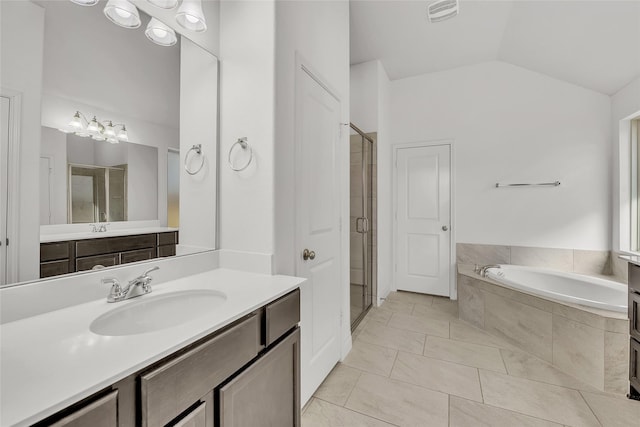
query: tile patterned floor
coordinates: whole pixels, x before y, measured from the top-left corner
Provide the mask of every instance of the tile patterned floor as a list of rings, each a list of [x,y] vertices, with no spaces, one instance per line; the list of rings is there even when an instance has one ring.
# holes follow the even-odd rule
[[[353,349],[343,363],[339,363],[316,392],[303,411],[302,427],[415,426],[429,427],[446,426],[456,427],[479,426],[516,427],[523,426],[603,426],[640,427],[640,402],[630,401],[623,397],[602,393],[551,366],[547,363],[459,320],[456,303],[444,298],[400,292],[390,294],[382,306],[371,310],[353,334]]]

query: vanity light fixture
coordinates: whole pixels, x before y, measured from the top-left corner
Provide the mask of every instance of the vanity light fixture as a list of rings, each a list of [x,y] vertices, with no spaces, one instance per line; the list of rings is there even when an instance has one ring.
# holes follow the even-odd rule
[[[170,28],[156,18],[152,18],[146,28],[145,33],[148,39],[157,44],[163,46],[172,46],[177,42],[177,38],[174,30]]]
[[[157,7],[164,9],[172,9],[177,6],[178,2],[178,0],[147,0],[148,2]]]
[[[99,121],[94,114],[91,120],[87,120],[86,116],[77,110],[72,119],[69,123],[67,128],[58,128],[62,133],[72,133],[81,137],[90,137],[95,140],[100,141],[106,141],[113,144],[117,144],[121,141],[128,141],[128,134],[125,124],[114,124],[111,120]]]
[[[99,1],[100,0],[70,0],[74,3],[78,5],[85,6],[92,6],[96,5]]]
[[[176,22],[184,28],[196,32],[204,32],[207,28],[206,22],[202,8],[201,0],[183,0],[183,1],[176,14]]]
[[[127,0],[109,0],[104,9],[105,16],[112,22],[122,27],[132,29],[140,27],[141,21],[138,10],[132,3]]]

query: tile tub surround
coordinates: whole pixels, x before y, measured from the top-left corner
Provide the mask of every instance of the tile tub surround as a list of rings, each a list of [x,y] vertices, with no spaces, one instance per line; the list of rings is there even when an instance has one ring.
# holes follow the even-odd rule
[[[533,355],[515,348],[508,342],[449,315],[456,303],[443,298],[402,292],[392,292],[382,305],[371,309],[356,331],[369,333],[355,336],[352,352],[330,374],[304,409],[302,427],[333,426],[441,426],[445,427],[496,426],[504,427],[631,426],[640,418],[640,402],[630,401],[624,397],[600,392]],[[401,331],[422,334],[425,345],[422,355],[399,349],[398,338],[387,340],[383,337],[390,328],[396,329],[407,343],[413,342],[413,335],[401,335]]]
[[[474,272],[472,266],[458,265],[458,278],[459,314],[461,319],[509,343],[513,346],[552,364],[556,368],[592,386],[597,390],[624,395],[628,390],[628,321],[625,313],[618,313],[555,302],[507,288],[487,278],[482,278]]]
[[[601,251],[574,249],[566,249],[478,244],[456,243],[457,264],[481,265],[496,264],[508,264],[547,268],[564,271],[597,276],[613,276],[608,279],[627,283],[626,262],[618,258],[619,254],[608,251]]]

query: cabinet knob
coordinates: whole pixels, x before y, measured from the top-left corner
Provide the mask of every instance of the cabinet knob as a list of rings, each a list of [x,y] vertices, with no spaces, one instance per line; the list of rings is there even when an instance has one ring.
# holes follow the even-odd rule
[[[314,251],[310,251],[309,249],[304,249],[303,252],[302,257],[303,255],[303,260],[314,260],[316,255]]]

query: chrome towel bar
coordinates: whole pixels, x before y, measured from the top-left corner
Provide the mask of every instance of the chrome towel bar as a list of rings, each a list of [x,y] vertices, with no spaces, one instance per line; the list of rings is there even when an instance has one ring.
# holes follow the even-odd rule
[[[496,188],[503,187],[519,187],[540,186],[551,186],[556,187],[560,185],[560,181],[553,181],[555,182],[539,183],[522,183],[504,184],[496,183],[495,186]]]

